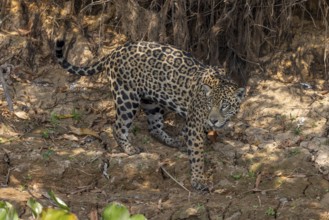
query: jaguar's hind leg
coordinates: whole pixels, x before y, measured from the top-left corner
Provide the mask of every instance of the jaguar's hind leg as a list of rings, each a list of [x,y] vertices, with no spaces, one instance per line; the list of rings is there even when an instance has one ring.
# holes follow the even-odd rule
[[[139,109],[140,101],[139,97],[137,93],[129,92],[118,88],[114,93],[116,108],[116,118],[114,132],[114,136],[119,146],[129,155],[138,154],[141,150],[141,149],[131,144],[128,139],[129,134],[129,130],[135,117],[135,116]]]
[[[142,108],[145,112],[147,116],[148,128],[149,131],[151,135],[168,146],[178,148],[182,148],[183,144],[182,140],[178,137],[179,138],[174,138],[169,135],[168,133],[163,130],[164,124],[163,125],[165,111],[162,107],[155,103],[150,102],[147,100],[142,100]]]

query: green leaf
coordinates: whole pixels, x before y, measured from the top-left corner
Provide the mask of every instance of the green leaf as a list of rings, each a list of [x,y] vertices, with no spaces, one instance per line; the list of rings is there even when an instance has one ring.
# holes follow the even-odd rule
[[[0,220],[5,220],[6,218],[7,213],[5,209],[1,208],[0,209]]]
[[[78,218],[73,214],[68,212],[67,210],[57,209],[48,208],[48,209],[43,210],[41,216],[41,220],[78,220]]]
[[[106,207],[103,212],[102,216],[103,220],[129,220],[129,212],[127,208],[121,204],[116,203],[112,202],[114,203],[111,203],[107,206]]]
[[[6,207],[6,202],[2,201],[0,201],[0,207],[1,209]]]
[[[31,198],[27,201],[27,205],[31,210],[33,214],[34,219],[35,218],[38,218],[42,211],[43,207],[40,203],[36,202],[33,198]]]
[[[19,220],[18,215],[15,209],[10,203],[2,201],[0,201],[0,220]]]
[[[137,214],[132,216],[131,215],[130,220],[147,220],[145,216],[141,214]]]
[[[48,194],[53,201],[57,204],[59,208],[69,211],[70,210],[66,203],[59,198],[55,196],[55,194],[51,189],[48,193]]]

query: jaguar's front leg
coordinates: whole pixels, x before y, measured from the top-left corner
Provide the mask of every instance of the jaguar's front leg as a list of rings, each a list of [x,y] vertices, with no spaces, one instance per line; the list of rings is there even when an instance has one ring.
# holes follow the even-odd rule
[[[203,191],[208,191],[210,190],[210,186],[204,174],[204,143],[205,135],[202,129],[198,129],[194,126],[188,126],[187,131],[186,144],[187,142],[189,160],[191,168],[191,184],[195,189]]]

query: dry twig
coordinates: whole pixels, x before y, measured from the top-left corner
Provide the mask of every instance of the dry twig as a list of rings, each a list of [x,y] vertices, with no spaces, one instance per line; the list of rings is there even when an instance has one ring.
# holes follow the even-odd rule
[[[181,187],[188,192],[189,192],[190,195],[191,191],[187,189],[184,185],[174,178],[163,166],[160,166],[161,170],[173,180],[175,181],[173,182],[175,182]]]

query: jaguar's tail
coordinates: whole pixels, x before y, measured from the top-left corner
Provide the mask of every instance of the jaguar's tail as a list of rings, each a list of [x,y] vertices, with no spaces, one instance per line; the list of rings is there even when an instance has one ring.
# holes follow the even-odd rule
[[[66,60],[63,55],[63,50],[65,43],[63,40],[56,40],[55,44],[56,44],[55,50],[56,56],[60,65],[66,70],[71,73],[76,75],[87,76],[91,75],[96,74],[103,71],[105,66],[106,60],[107,60],[106,57],[104,57],[99,61],[95,62],[93,65],[85,67],[81,67],[73,65]]]

